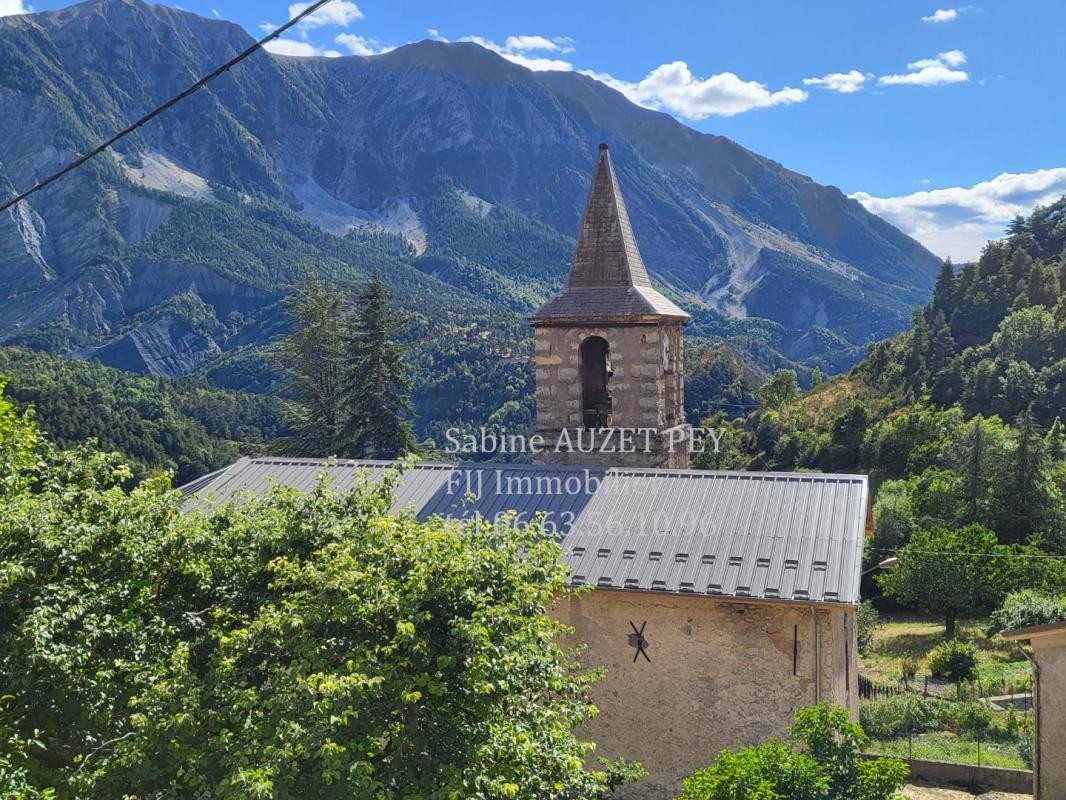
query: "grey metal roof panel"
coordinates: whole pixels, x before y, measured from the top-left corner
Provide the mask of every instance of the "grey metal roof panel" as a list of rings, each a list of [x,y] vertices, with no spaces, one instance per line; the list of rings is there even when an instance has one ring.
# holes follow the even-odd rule
[[[560,534],[573,582],[608,588],[769,600],[857,604],[868,491],[865,476],[848,475],[613,469],[528,465],[423,463],[403,473],[395,490],[394,510],[410,506],[419,517],[482,518],[491,521],[510,511],[518,512],[520,525],[543,513],[549,528]],[[324,476],[336,492],[352,490],[359,474],[378,481],[391,462],[264,458],[247,458],[183,487],[195,503],[226,503],[244,492],[260,495],[276,484],[307,492]]]

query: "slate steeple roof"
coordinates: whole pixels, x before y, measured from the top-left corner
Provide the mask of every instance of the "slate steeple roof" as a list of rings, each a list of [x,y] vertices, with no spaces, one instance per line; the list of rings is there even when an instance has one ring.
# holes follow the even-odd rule
[[[540,321],[646,317],[665,317],[689,319],[686,313],[653,288],[638,248],[606,144],[601,145],[566,288],[537,311],[531,320]]]

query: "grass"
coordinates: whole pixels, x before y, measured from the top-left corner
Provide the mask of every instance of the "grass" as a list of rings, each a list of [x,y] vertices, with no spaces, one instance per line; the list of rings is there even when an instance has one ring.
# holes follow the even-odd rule
[[[864,673],[880,682],[893,684],[900,679],[903,659],[916,659],[920,662],[919,679],[928,673],[923,662],[929,651],[945,640],[943,621],[912,614],[885,614],[881,619],[882,623],[876,631],[868,653],[860,657],[860,665]],[[978,650],[978,680],[984,683],[1022,684],[1030,677],[1030,664],[1010,643],[998,636],[988,637],[984,630],[988,620],[980,619],[958,620],[956,633],[959,640],[975,645]]]
[[[905,758],[910,757],[919,759],[943,761],[967,764],[978,764],[978,750],[975,742],[939,733],[929,733],[914,736],[909,750],[907,737],[895,739],[871,741],[868,752]],[[1024,769],[1028,768],[1013,745],[983,743],[980,748],[980,765]]]

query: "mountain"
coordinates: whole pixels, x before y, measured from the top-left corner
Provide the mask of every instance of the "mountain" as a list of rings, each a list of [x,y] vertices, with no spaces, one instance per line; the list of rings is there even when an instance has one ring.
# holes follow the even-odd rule
[[[448,334],[421,348],[420,364],[452,363],[460,375],[474,362],[447,337],[477,344],[478,358],[514,364],[525,350],[525,318],[564,280],[598,141],[609,141],[644,259],[658,285],[693,314],[692,336],[736,340],[770,367],[793,360],[837,370],[857,360],[865,343],[903,329],[910,307],[927,299],[939,264],[928,251],[851,199],[720,137],[697,132],[660,113],[640,108],[611,88],[579,73],[530,71],[474,44],[425,41],[370,58],[293,58],[257,53],[84,167],[0,218],[0,340],[99,360],[121,368],[172,376],[198,372],[226,385],[256,388],[269,379],[252,353],[284,324],[278,302],[311,266],[344,285],[358,285],[378,269],[418,329]],[[252,43],[239,26],[136,0],[93,0],[55,12],[0,18],[1,190],[29,186]]]

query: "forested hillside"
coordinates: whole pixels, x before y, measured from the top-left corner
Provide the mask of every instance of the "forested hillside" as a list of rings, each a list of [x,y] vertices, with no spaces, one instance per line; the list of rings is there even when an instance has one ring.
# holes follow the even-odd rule
[[[284,433],[278,401],[270,397],[218,389],[196,380],[133,375],[91,362],[77,361],[16,348],[0,348],[0,376],[10,376],[6,394],[22,406],[33,405],[38,425],[60,447],[72,447],[94,438],[99,450],[120,452],[139,478],[157,469],[172,470],[179,484],[234,461],[243,453],[262,452],[266,443]]]
[[[787,470],[868,471],[877,489],[874,554],[900,548],[920,529],[978,526],[993,532],[1000,545],[1037,546],[1041,552],[1066,553],[1066,325],[1066,202],[1065,198],[1012,223],[1008,237],[988,244],[978,262],[957,270],[945,264],[930,303],[914,313],[911,330],[873,346],[867,358],[847,374],[800,394],[793,374],[779,371],[760,391],[761,409],[734,423],[727,450],[704,458],[704,464]]]
[[[356,292],[378,270],[399,306],[433,332],[432,343],[414,348],[419,367],[445,361],[446,377],[420,376],[417,426],[427,435],[454,422],[483,424],[529,405],[528,368],[503,359],[529,354],[524,318],[563,284],[597,145],[609,141],[638,240],[656,283],[694,316],[689,335],[723,339],[765,369],[784,366],[837,372],[854,364],[867,343],[904,328],[909,308],[929,297],[938,261],[925,248],[841,193],[720,137],[688,129],[667,115],[635,106],[620,93],[584,74],[530,71],[470,42],[425,41],[372,57],[290,58],[259,52],[0,220],[0,341],[93,360],[131,371],[170,376],[200,375],[224,387],[266,391],[274,378],[257,353],[279,333],[281,301],[312,269]],[[139,0],[90,0],[64,10],[0,17],[1,192],[29,187],[253,43],[239,26]],[[465,379],[488,367],[499,373],[510,392]],[[474,396],[478,406],[455,410],[449,401]]]

